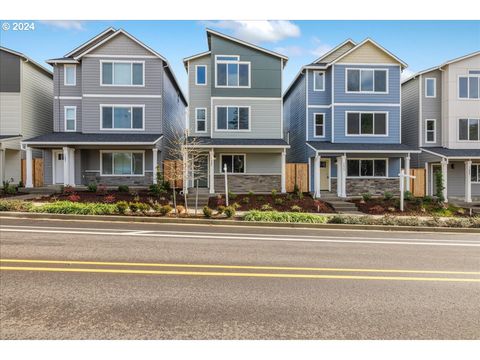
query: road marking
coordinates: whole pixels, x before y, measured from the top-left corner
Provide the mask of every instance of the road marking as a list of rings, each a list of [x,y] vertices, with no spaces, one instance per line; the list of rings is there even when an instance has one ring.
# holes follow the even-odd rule
[[[239,265],[221,265],[199,264],[186,264],[164,263],[150,263],[128,262],[112,262],[92,261],[42,260],[20,259],[0,259],[0,263],[54,264],[61,265],[69,264],[80,265],[118,266],[145,267],[168,267],[191,268],[224,269],[242,269],[265,270],[279,270],[302,271],[354,272],[390,273],[408,273],[431,274],[446,274],[469,275],[480,275],[480,272],[454,271],[397,269],[370,269],[348,268],[332,268],[310,267],[296,267],[274,266],[261,266]]]
[[[480,279],[462,278],[441,278],[419,277],[402,277],[380,276],[365,276],[343,275],[327,275],[305,274],[280,274],[258,273],[239,273],[217,272],[202,272],[180,271],[139,270],[113,269],[64,268],[32,267],[0,267],[0,271],[25,271],[48,272],[104,273],[125,274],[152,275],[168,275],[191,276],[206,276],[229,277],[249,277],[272,278],[294,278],[317,279],[335,279],[358,280],[371,280],[416,281],[443,282],[480,282]]]

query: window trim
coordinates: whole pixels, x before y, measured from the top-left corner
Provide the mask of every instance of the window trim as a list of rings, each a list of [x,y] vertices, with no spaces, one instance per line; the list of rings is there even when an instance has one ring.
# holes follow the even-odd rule
[[[207,119],[208,117],[207,112],[207,108],[205,107],[199,107],[195,108],[195,132],[198,133],[207,133]],[[205,130],[203,131],[199,131],[198,128],[198,120],[205,121]],[[198,110],[204,110],[205,112],[205,119],[198,119]]]
[[[325,138],[325,131],[326,123],[325,118],[326,113],[322,112],[317,112],[313,113],[313,137],[316,138]],[[323,125],[322,123],[323,135],[317,135],[317,131],[316,118],[317,115],[322,115]]]
[[[480,184],[480,163],[472,163],[471,165],[472,169],[474,166],[477,167],[477,181],[471,181],[472,184]]]
[[[239,105],[216,105],[215,108],[215,131],[218,132],[250,132],[252,131],[251,126],[251,106]],[[227,108],[227,122],[228,120],[228,108],[232,107],[241,108],[248,108],[248,129],[219,129],[218,126],[218,108],[223,108],[223,107]]]
[[[480,142],[480,117],[478,118],[459,117],[458,119],[457,117],[457,141],[463,143],[473,143]],[[466,120],[464,119],[468,120],[468,136],[470,139],[470,120],[478,120],[479,124],[479,139],[477,140],[471,140],[469,139],[465,140],[461,140],[460,137],[460,120]]]
[[[425,88],[425,95],[424,93],[425,98],[435,98],[437,97],[436,90],[436,78],[428,77],[429,78],[425,78],[424,86]],[[433,80],[433,86],[434,92],[433,96],[429,96],[428,93],[428,88],[427,86],[428,80]]]
[[[199,65],[195,65],[195,85],[200,86],[207,86],[208,84],[207,69],[207,65],[203,64],[197,64]],[[199,83],[198,80],[198,76],[197,69],[200,67],[204,67],[205,69],[205,83]]]
[[[350,67],[346,67],[345,70],[345,93],[350,94],[389,94],[389,68],[362,68]],[[385,71],[386,73],[386,91],[382,92],[378,91],[362,91],[361,88],[361,70],[372,70],[374,71],[373,82],[373,89],[375,89],[375,71]],[[358,70],[360,71],[359,78],[359,91],[349,91],[348,88],[348,70]]]
[[[251,62],[249,61],[240,61],[240,56],[238,55],[215,55],[215,88],[251,88]],[[222,64],[247,64],[248,66],[248,85],[246,86],[242,86],[238,85],[236,86],[222,85],[218,85],[218,75],[217,66],[219,63]],[[218,60],[218,57],[235,57],[238,59],[236,60]],[[227,67],[227,84],[228,82],[228,65]],[[240,75],[238,73],[238,79],[240,83],[240,78],[239,80]]]
[[[471,74],[467,73],[469,74],[459,75],[457,77],[457,99],[461,101],[480,101],[480,74]],[[476,77],[479,84],[479,97],[477,98],[470,98],[470,82],[469,78],[471,77]],[[460,78],[467,78],[467,97],[460,97]]]
[[[64,64],[64,86],[76,86],[76,65],[74,64]],[[67,81],[67,68],[73,68],[74,72],[74,76],[73,77],[74,79],[73,84],[68,84]]]
[[[313,87],[313,91],[318,92],[324,92],[325,90],[325,79],[326,75],[325,71],[313,71],[313,83],[314,81]],[[322,79],[323,79],[322,83],[322,87],[318,89],[317,90],[317,86],[316,75],[318,73],[322,73],[323,75]]]
[[[389,178],[389,158],[347,158],[346,178],[349,179],[373,179],[380,178],[382,179]],[[374,161],[373,165],[373,169],[374,175],[372,176],[361,176],[361,161],[364,160],[372,160]],[[359,166],[359,175],[357,176],[349,176],[348,173],[348,160],[356,160],[360,161]],[[385,176],[375,176],[375,160],[385,160],[385,165],[386,167],[385,172]]]
[[[388,137],[389,135],[389,112],[387,111],[345,111],[345,136],[348,137]],[[358,113],[359,115],[359,131],[361,131],[361,115],[364,114],[375,114],[377,113],[386,115],[385,119],[386,123],[386,133],[384,134],[361,134],[363,133],[355,134],[349,134],[348,131],[348,114],[350,114],[351,113]],[[374,115],[373,128],[373,133],[375,129],[375,117]]]
[[[100,130],[105,131],[145,131],[145,104],[100,104]],[[129,128],[114,128],[114,107],[125,108],[131,107],[131,119],[130,123],[131,127]],[[112,128],[103,128],[103,107],[112,107]],[[133,108],[135,107],[142,108],[142,128],[133,128]]]
[[[437,119],[425,119],[425,125],[424,123],[425,129],[425,143],[428,144],[436,143],[437,141],[437,135],[436,137],[437,129]],[[428,123],[429,121],[433,121],[434,125],[434,129],[433,132],[434,136],[434,140],[433,141],[429,141],[428,138],[428,132],[431,132],[431,130],[428,130]]]
[[[68,106],[64,106],[64,131],[67,132],[76,132],[77,116],[77,106],[70,105]],[[74,111],[74,129],[72,130],[68,130],[67,127],[67,110],[70,110],[68,109],[73,109]]]
[[[223,160],[223,156],[233,156],[235,155],[244,157],[244,167],[243,172],[232,172],[228,173],[227,171],[227,175],[230,174],[246,174],[247,172],[247,166],[246,157],[246,153],[220,153],[220,157],[219,168],[221,174],[223,175],[226,173],[224,173],[222,168]],[[232,165],[232,170],[233,168],[233,163]],[[232,160],[233,162],[233,157]]]
[[[107,60],[103,59],[105,60],[100,60],[100,86],[105,87],[145,87],[145,61],[141,60]],[[131,63],[131,78],[132,84],[128,85],[120,84],[115,84],[115,77],[114,64],[117,63]],[[138,63],[142,64],[142,85],[133,84],[133,63]],[[112,84],[103,84],[103,63],[112,63]]]
[[[100,176],[105,176],[105,177],[109,176],[114,177],[123,177],[128,176],[133,177],[131,176],[140,177],[145,176],[145,150],[129,150],[117,149],[115,150],[100,150]],[[104,174],[103,171],[103,153],[132,153],[130,154],[137,153],[142,153],[142,174],[113,174],[114,167],[113,158],[113,154],[112,157],[112,174]],[[133,171],[133,165],[131,170]],[[133,155],[132,157],[132,162],[133,160]]]

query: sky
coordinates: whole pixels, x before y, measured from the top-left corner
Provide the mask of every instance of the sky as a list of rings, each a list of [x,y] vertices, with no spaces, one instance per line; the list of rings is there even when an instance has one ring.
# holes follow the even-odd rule
[[[288,56],[289,60],[285,68],[283,88],[287,88],[299,70],[301,66],[312,62],[322,54],[349,38],[358,43],[369,36],[409,65],[402,77],[408,77],[414,73],[440,64],[451,59],[480,50],[480,21],[284,21],[197,21],[49,21],[21,21],[34,23],[34,30],[24,31],[12,31],[14,20],[2,21],[10,24],[10,30],[0,30],[0,44],[24,54],[48,68],[45,60],[62,56],[108,27],[122,28],[168,59],[183,89],[187,94],[187,76],[182,62],[183,58],[208,50],[205,31],[207,27],[250,42]]]

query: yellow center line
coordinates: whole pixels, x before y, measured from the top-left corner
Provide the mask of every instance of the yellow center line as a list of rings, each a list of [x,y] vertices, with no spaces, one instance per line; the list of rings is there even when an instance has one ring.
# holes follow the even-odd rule
[[[326,275],[306,274],[281,274],[259,273],[242,273],[208,272],[176,271],[144,270],[110,269],[67,268],[30,267],[0,267],[0,271],[26,271],[49,272],[67,272],[90,273],[103,273],[126,274],[151,275],[169,275],[192,276],[206,276],[229,277],[249,277],[272,278],[294,278],[317,279],[334,279],[367,280],[385,280],[408,281],[452,282],[480,282],[480,279],[458,278],[440,278],[418,277],[405,277],[375,276]]]
[[[411,270],[403,269],[369,269],[347,268],[331,268],[309,267],[290,267],[270,266],[224,265],[194,264],[159,263],[124,262],[107,262],[81,261],[43,260],[21,259],[0,259],[0,263],[17,263],[38,264],[77,265],[119,266],[142,267],[168,267],[191,268],[218,269],[234,269],[267,270],[309,271],[342,272],[356,272],[379,273],[407,273],[430,274],[474,275],[480,275],[480,272],[460,271]]]

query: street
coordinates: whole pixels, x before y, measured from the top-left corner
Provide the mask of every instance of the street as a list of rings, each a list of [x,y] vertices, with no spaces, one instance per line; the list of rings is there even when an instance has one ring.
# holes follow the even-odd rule
[[[0,339],[480,339],[480,238],[478,234],[299,229],[266,227],[122,223],[108,222],[17,219],[1,218]]]

